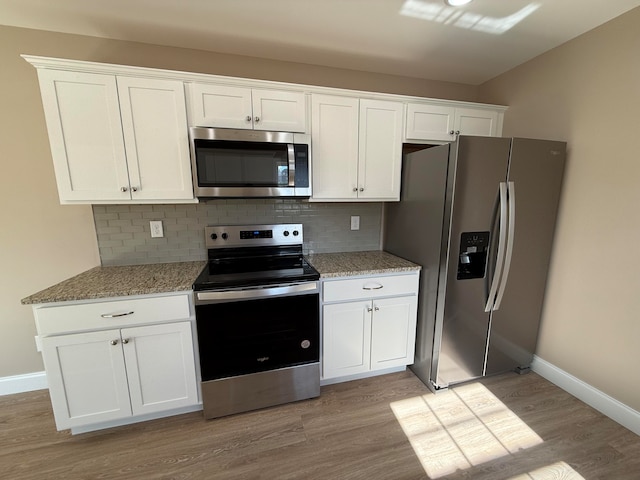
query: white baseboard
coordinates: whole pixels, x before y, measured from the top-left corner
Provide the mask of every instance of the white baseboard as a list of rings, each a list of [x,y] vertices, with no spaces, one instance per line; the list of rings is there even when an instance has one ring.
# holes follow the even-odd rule
[[[535,356],[531,365],[532,370],[543,377],[620,424],[640,436],[640,413],[561,369],[537,356]]]
[[[0,377],[0,396],[26,392],[48,388],[46,373],[43,371],[26,374],[6,377]]]

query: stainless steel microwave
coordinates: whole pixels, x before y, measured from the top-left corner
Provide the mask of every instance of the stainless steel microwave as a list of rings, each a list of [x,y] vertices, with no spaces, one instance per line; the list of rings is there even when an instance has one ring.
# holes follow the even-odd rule
[[[311,144],[310,135],[294,133],[197,127],[191,127],[189,132],[195,195],[199,197],[221,198],[236,197],[309,197],[311,193]]]

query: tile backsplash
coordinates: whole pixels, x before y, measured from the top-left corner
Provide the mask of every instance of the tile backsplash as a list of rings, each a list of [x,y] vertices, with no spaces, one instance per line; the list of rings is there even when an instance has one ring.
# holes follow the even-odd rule
[[[174,204],[160,205],[93,205],[93,212],[102,266],[203,260],[207,257],[204,242],[204,226],[211,225],[294,223],[302,223],[304,228],[304,254],[380,249],[380,239],[382,212],[382,203],[318,203],[295,199],[230,199],[226,200],[211,200],[206,203],[183,205]],[[164,238],[150,238],[150,220],[159,220],[163,222]],[[350,231],[350,219],[352,215],[360,216],[360,230]]]

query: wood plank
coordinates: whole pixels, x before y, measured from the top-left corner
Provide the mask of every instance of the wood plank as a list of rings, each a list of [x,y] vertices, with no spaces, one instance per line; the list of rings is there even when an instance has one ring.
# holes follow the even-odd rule
[[[323,387],[319,398],[206,421],[199,412],[74,436],[56,431],[47,390],[0,397],[0,468],[2,478],[21,479],[210,479],[386,479],[413,480],[433,478],[487,480],[598,480],[602,479],[633,480],[640,478],[640,438],[534,373],[526,375],[507,374],[488,378],[434,395],[409,371]],[[463,456],[469,465],[456,470],[452,459]],[[397,414],[400,405],[405,414]]]

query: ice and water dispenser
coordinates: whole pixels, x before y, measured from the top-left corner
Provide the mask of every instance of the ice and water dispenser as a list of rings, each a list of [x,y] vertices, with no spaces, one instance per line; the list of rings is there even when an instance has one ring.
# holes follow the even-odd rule
[[[480,278],[484,277],[486,269],[487,257],[489,246],[490,232],[462,232],[460,240],[460,249],[457,276],[457,280],[462,280]]]

